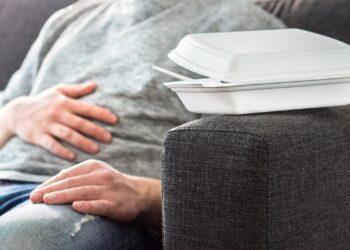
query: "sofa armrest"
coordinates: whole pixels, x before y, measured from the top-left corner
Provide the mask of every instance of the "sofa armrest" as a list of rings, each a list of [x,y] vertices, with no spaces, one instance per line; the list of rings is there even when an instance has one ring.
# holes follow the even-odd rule
[[[169,249],[305,249],[315,248],[342,249],[350,245],[350,170],[350,106],[342,107],[242,116],[214,116],[189,123],[169,131],[165,137],[162,155],[162,188],[164,248]]]

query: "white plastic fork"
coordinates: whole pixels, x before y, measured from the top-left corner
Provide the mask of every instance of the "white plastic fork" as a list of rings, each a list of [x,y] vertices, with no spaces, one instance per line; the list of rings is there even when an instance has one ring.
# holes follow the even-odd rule
[[[188,77],[174,72],[172,72],[163,68],[159,67],[154,65],[152,68],[167,75],[171,76],[177,79],[185,81],[193,81],[194,79]]]

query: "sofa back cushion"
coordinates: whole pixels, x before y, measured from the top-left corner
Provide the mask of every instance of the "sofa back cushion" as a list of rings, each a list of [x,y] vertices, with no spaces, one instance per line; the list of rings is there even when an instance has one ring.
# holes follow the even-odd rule
[[[28,50],[40,31],[41,27],[51,14],[57,10],[66,6],[76,1],[77,0],[0,0],[0,89],[4,88],[11,75],[18,69]]]
[[[345,42],[350,43],[350,20],[349,16],[350,10],[350,0],[255,0],[256,3],[265,9],[284,21],[287,26],[294,28],[300,28],[326,35],[340,40]]]

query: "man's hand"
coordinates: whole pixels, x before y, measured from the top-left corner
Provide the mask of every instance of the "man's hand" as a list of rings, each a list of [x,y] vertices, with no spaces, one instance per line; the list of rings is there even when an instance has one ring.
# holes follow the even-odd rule
[[[34,204],[43,202],[49,205],[54,204],[72,204],[73,209],[79,212],[94,215],[103,216],[121,222],[127,222],[136,219],[156,229],[160,229],[161,225],[160,181],[146,178],[135,177],[120,173],[102,161],[89,160],[63,171],[38,187],[31,193],[30,198]]]
[[[10,102],[1,110],[2,114],[2,119],[6,124],[6,129],[12,135],[16,135],[25,141],[42,147],[54,154],[67,160],[74,160],[77,155],[57,141],[57,139],[64,141],[88,153],[93,154],[97,153],[99,149],[98,144],[86,136],[88,136],[108,144],[112,139],[111,134],[106,130],[98,126],[84,117],[90,118],[111,124],[116,123],[117,118],[114,114],[103,108],[75,99],[90,94],[96,89],[96,83],[85,83],[87,84],[57,86],[49,89],[35,96],[30,96],[20,97]]]

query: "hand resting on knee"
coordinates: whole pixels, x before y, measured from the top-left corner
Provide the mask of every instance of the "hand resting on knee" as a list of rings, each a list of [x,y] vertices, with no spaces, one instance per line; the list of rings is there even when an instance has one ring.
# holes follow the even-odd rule
[[[44,203],[49,205],[64,204],[72,204],[73,209],[79,212],[94,215],[103,216],[119,222],[128,222],[136,219],[142,223],[160,231],[161,225],[161,211],[160,188],[160,181],[152,179],[127,175],[119,172],[104,162],[94,160],[90,160],[62,171],[38,187],[32,192],[30,197],[33,203]]]

